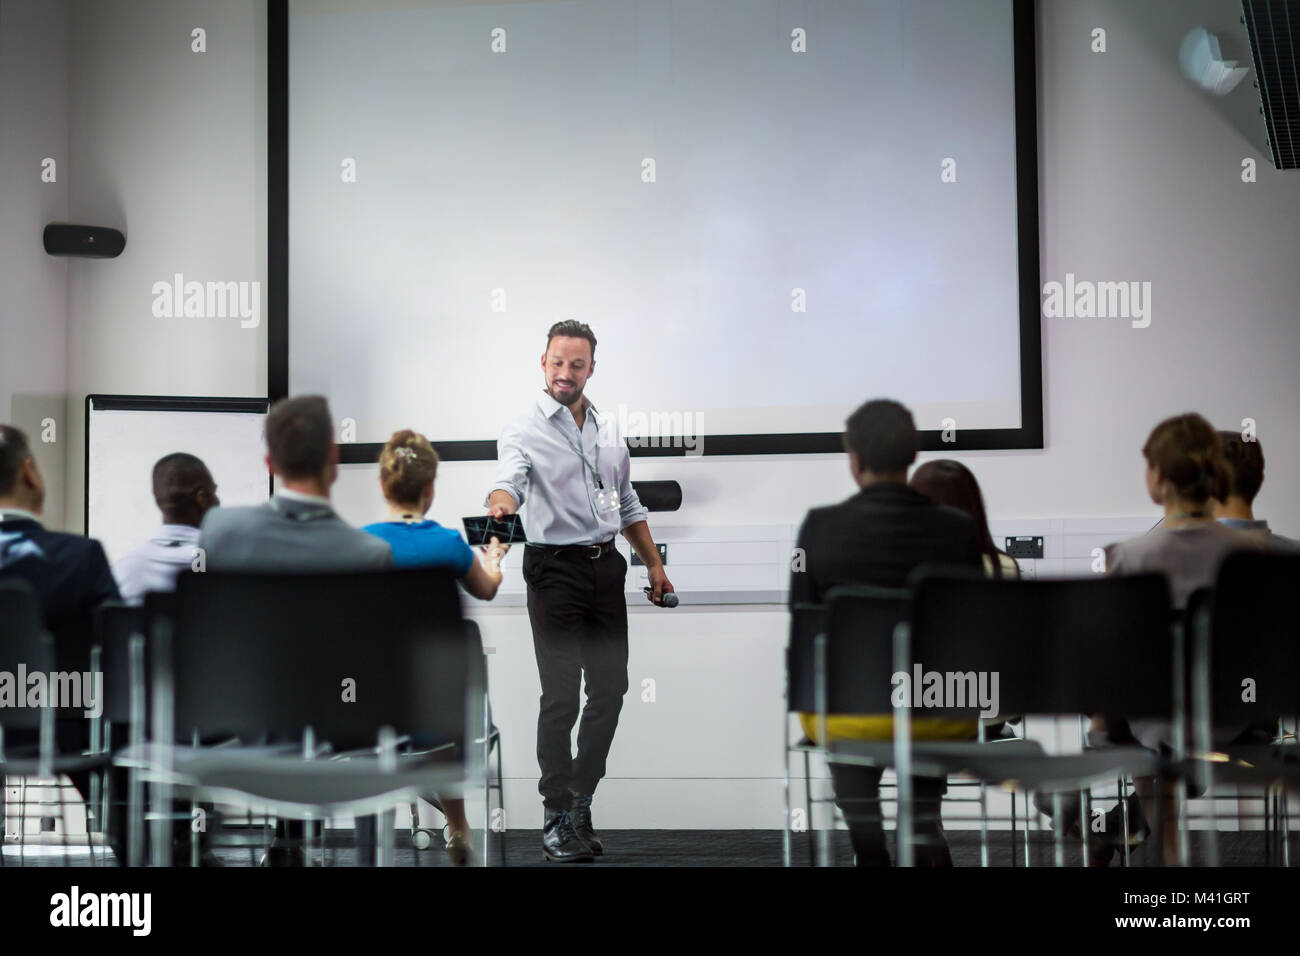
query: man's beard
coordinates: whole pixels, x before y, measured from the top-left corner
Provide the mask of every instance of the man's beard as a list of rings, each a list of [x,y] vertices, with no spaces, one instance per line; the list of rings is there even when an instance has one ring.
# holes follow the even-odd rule
[[[565,394],[557,394],[555,387],[548,385],[547,389],[548,393],[554,400],[567,407],[571,407],[582,399],[585,386],[581,387],[576,387]]]

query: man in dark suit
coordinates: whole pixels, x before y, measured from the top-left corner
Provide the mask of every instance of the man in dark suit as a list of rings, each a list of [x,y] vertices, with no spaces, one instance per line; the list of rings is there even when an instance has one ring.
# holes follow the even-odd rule
[[[790,588],[790,603],[820,603],[831,586],[853,583],[902,588],[914,567],[932,563],[981,568],[983,542],[973,519],[957,509],[939,505],[907,485],[907,472],[917,456],[918,438],[911,412],[895,401],[877,400],[865,403],[848,418],[844,438],[851,473],[860,490],[841,503],[810,510],[799,532]],[[858,865],[888,865],[879,801],[880,768],[832,766],[835,796],[848,824]],[[919,865],[951,865],[939,818],[939,805],[947,783],[942,779],[915,778],[916,833],[925,840],[915,854]],[[827,722],[828,737],[892,740],[892,714],[876,715],[832,715]],[[959,739],[976,736],[974,722],[914,718],[913,733],[917,739]],[[799,715],[809,737],[815,739],[816,724],[810,714]]]
[[[0,425],[0,578],[23,578],[31,585],[40,602],[47,628],[55,640],[56,671],[88,672],[94,610],[102,603],[120,597],[101,543],[83,536],[48,530],[41,523],[45,493],[44,481],[24,433],[11,425]],[[56,744],[60,751],[78,753],[89,746],[89,726],[84,719],[60,719],[56,721]],[[15,731],[6,737],[6,747],[13,750],[35,747],[37,739],[29,733]],[[72,783],[85,798],[89,793],[90,772],[71,774]],[[118,853],[120,832],[110,828],[109,841]],[[0,818],[5,811],[0,797]]]
[[[9,425],[0,425],[0,576],[25,578],[32,586],[41,602],[47,626],[55,638],[58,670],[88,671],[93,612],[103,601],[119,599],[119,592],[100,542],[85,536],[47,530],[41,523],[45,492],[44,481],[23,432]]]

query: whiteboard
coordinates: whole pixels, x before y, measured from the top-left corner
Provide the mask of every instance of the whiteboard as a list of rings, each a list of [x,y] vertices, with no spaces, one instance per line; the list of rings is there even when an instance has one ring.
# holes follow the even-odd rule
[[[152,468],[162,456],[175,452],[187,452],[201,458],[212,473],[221,505],[247,505],[266,501],[272,488],[265,461],[264,424],[269,403],[264,399],[221,399],[91,395],[86,398],[86,453],[85,522],[86,534],[101,541],[111,563],[143,544],[161,523],[161,516],[152,494]]]

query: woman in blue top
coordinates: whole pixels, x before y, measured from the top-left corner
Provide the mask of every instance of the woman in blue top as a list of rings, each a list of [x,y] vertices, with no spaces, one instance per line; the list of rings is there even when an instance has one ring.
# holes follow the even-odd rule
[[[380,486],[388,505],[388,520],[367,525],[362,529],[387,541],[391,546],[396,567],[451,567],[471,596],[490,601],[496,594],[502,579],[499,561],[508,549],[494,537],[484,552],[484,561],[476,560],[473,550],[456,531],[424,517],[432,503],[438,456],[425,436],[410,430],[402,430],[393,434],[380,454]],[[439,803],[451,830],[446,849],[454,862],[463,864],[469,861],[470,831],[462,799],[442,798]]]
[[[456,530],[444,527],[424,517],[432,503],[438,456],[426,437],[409,429],[393,433],[380,455],[380,486],[388,505],[388,520],[367,525],[362,529],[385,540],[391,545],[395,567],[452,567],[465,589],[476,598],[489,601],[494,597],[502,579],[498,563],[508,549],[495,538],[485,552],[485,562],[476,561],[473,551]]]

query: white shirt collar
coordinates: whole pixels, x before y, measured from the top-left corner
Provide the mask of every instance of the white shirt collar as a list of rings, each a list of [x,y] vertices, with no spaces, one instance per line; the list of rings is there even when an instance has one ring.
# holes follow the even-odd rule
[[[276,491],[276,496],[292,500],[323,505],[332,509],[332,502],[326,497],[314,495],[285,488],[282,488]]]
[[[181,541],[192,542],[197,542],[200,534],[199,529],[190,525],[172,524],[163,524],[154,534],[150,541],[157,542]]]
[[[543,390],[542,394],[538,397],[538,406],[545,417],[549,418],[555,415],[559,410],[567,407],[554,399],[547,391]],[[598,426],[603,423],[603,418],[589,398],[584,395],[583,400],[586,411],[590,414]]]
[[[0,510],[3,520],[24,519],[31,520],[43,525],[41,518],[37,515],[24,509],[10,506],[1,506]]]

